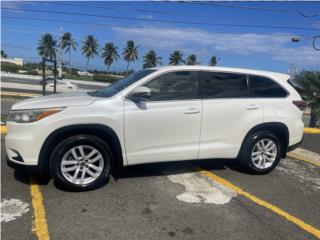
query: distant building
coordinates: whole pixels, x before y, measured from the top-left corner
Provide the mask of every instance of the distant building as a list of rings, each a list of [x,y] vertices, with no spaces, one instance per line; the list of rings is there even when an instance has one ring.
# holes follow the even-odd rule
[[[86,71],[77,71],[78,75],[81,76],[93,76],[95,75],[91,73]]]
[[[14,64],[18,65],[23,66],[23,59],[21,58],[15,58],[11,59],[7,58],[1,58],[1,62],[13,63]]]

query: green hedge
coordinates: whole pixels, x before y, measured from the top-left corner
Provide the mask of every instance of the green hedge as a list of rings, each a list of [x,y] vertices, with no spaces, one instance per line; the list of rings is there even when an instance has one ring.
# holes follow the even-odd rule
[[[32,75],[33,75],[37,76],[38,74],[39,73],[35,70],[29,70],[31,71],[27,71],[23,74]]]
[[[95,74],[93,77],[94,82],[95,81],[102,82],[107,82],[111,83],[120,79],[121,77],[106,75],[99,74]]]
[[[1,65],[1,71],[13,73],[17,73],[19,69],[18,65],[12,63],[2,62]]]

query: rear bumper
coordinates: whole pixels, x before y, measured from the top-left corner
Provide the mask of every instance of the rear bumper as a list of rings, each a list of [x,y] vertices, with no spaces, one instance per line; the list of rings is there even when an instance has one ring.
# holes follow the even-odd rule
[[[288,147],[287,152],[289,152],[297,148],[302,145],[303,141],[303,137],[301,140],[301,141]]]

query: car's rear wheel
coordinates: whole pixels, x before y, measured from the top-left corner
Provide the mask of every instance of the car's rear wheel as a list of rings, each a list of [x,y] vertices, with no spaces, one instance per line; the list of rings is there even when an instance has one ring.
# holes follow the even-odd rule
[[[252,173],[259,174],[264,174],[269,172],[273,170],[278,164],[281,158],[281,145],[280,141],[277,136],[272,133],[268,131],[261,131],[254,133],[247,137],[242,147],[240,155],[238,160],[243,168],[248,171]]]
[[[111,152],[107,144],[99,138],[89,135],[78,135],[66,139],[60,142],[53,152],[51,158],[51,172],[55,180],[61,183],[65,186],[74,190],[86,190],[98,187],[101,182],[110,176],[110,172],[112,157]]]

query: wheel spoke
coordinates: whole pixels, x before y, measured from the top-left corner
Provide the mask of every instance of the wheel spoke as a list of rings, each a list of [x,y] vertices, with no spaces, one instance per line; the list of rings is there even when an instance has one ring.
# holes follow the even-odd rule
[[[79,166],[71,166],[73,167],[63,168],[62,169],[63,172],[68,172],[76,170],[78,167]]]
[[[74,165],[78,163],[78,161],[71,160],[67,161],[69,160],[65,161],[62,161],[61,165],[62,163],[62,166],[67,165],[72,165],[73,164]]]
[[[96,166],[92,164],[88,164],[89,167],[97,171],[98,172],[100,172],[102,169],[101,168]]]
[[[75,150],[75,148],[71,149],[71,151],[72,155],[74,159],[74,160],[78,160],[79,157],[78,156]]]
[[[86,168],[85,172],[86,170],[86,174],[87,173],[94,178],[98,177],[99,175],[96,174],[91,171],[90,169]]]
[[[80,167],[78,167],[75,172],[72,178],[72,182],[75,183],[77,179],[80,169]]]
[[[83,184],[84,182],[86,171],[83,170],[82,173],[80,181],[80,184]]]
[[[99,155],[92,159],[89,159],[89,163],[93,163],[103,158],[102,157],[99,153]]]
[[[95,149],[91,151],[86,157],[88,159],[89,159],[97,153],[99,152]]]
[[[78,148],[82,158],[84,159],[85,158],[84,149],[83,151],[83,146],[79,146]]]

